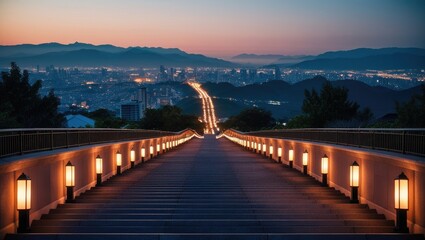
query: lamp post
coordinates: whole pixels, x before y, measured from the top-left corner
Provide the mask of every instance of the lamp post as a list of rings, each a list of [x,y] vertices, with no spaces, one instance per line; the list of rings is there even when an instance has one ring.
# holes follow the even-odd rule
[[[293,168],[294,152],[294,150],[293,149],[289,149],[288,153],[288,157],[289,167],[292,168]]]
[[[142,147],[141,150],[141,159],[142,163],[144,163],[146,152],[144,147]]]
[[[252,149],[254,153],[257,151],[257,143],[255,142],[252,144],[254,145],[253,149]]]
[[[75,178],[75,167],[69,160],[68,162],[65,166],[65,180],[67,191],[67,197],[66,201],[67,203],[74,202],[74,194]]]
[[[405,175],[403,171],[398,177],[394,179],[394,195],[395,199],[396,219],[396,231],[399,232],[408,233],[409,231],[408,227],[407,226],[407,215],[409,196],[409,181],[406,175]]]
[[[282,155],[282,148],[280,147],[278,147],[278,161],[279,163],[283,162],[281,161]]]
[[[157,155],[161,154],[160,153],[161,148],[160,144],[157,144],[156,147]]]
[[[260,141],[257,145],[257,149],[259,154],[261,154],[261,145]]]
[[[23,173],[18,177],[17,182],[17,209],[19,213],[19,223],[17,231],[21,233],[24,232],[28,231],[30,226],[29,217],[29,212],[31,208],[31,180],[28,176]]]
[[[264,156],[266,156],[266,144],[265,143],[261,146],[263,146],[262,149]]]
[[[117,174],[120,175],[121,173],[122,158],[122,154],[119,151],[119,149],[116,154],[116,160],[117,170]]]
[[[152,160],[153,156],[154,149],[152,145],[150,147],[150,157]]]
[[[359,179],[359,164],[355,161],[350,167],[350,177],[351,195],[351,203],[359,203],[358,195]]]
[[[308,174],[307,170],[308,160],[308,153],[306,149],[303,153],[302,158],[303,172],[304,174]]]
[[[162,152],[164,153],[166,149],[165,147],[165,143],[162,143]]]
[[[325,153],[324,155],[321,160],[322,160],[321,163],[322,182],[323,187],[324,186],[328,186],[327,179],[329,164],[329,159],[327,155]]]
[[[273,157],[273,147],[271,144],[269,147],[269,158],[272,159]]]
[[[97,181],[96,186],[100,186],[102,182],[103,165],[103,160],[100,155],[97,155],[96,160],[95,158],[96,162],[96,167]]]
[[[135,154],[134,145],[130,151],[130,158],[131,168],[133,168],[135,163]]]

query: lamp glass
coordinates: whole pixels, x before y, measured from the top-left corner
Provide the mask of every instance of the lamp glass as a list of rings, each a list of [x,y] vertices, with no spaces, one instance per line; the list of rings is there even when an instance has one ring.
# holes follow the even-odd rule
[[[145,157],[146,153],[145,148],[141,148],[141,157]]]
[[[269,154],[273,154],[273,146],[269,146]]]
[[[408,208],[408,180],[406,176],[403,172],[399,177],[394,180],[394,187],[395,201],[395,209],[403,209],[407,210]]]
[[[150,154],[153,154],[154,151],[153,146],[150,146]]]
[[[135,150],[133,149],[131,149],[130,154],[130,161],[133,162],[135,161]]]
[[[100,156],[99,154],[96,158],[96,174],[102,174],[103,170],[103,160]]]
[[[308,153],[309,152],[305,151],[304,150],[302,158],[302,162],[303,166],[307,166],[308,164]]]
[[[157,144],[156,149],[158,153],[160,150],[160,144]]]
[[[23,173],[22,173],[18,179],[17,180],[17,209],[20,210],[29,210],[31,207],[31,179]]]
[[[353,187],[358,187],[359,185],[359,166],[356,161],[350,167],[350,186]]]
[[[71,164],[71,163],[69,160],[65,167],[65,179],[66,187],[74,187],[75,185],[75,166]]]
[[[288,152],[288,159],[289,161],[293,161],[294,159],[294,150],[292,149],[291,148]]]
[[[118,151],[116,154],[116,162],[117,166],[121,166],[122,164],[122,154]]]
[[[278,147],[278,157],[282,157],[282,148],[280,147]]]
[[[329,159],[326,154],[322,157],[321,161],[322,159],[321,168],[321,173],[324,174],[328,174],[329,163]]]

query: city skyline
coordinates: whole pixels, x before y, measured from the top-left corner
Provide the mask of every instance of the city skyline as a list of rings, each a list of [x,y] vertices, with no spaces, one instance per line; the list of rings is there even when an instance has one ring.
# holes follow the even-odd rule
[[[210,56],[225,58],[243,53],[296,55],[317,54],[328,51],[351,49],[365,47],[375,48],[390,47],[425,47],[425,32],[419,29],[425,29],[425,2],[413,0],[406,1],[384,0],[371,1],[359,0],[350,2],[329,0],[321,1],[304,0],[300,1],[206,1],[121,1],[58,1],[46,0],[34,2],[5,0],[0,2],[0,45],[11,45],[27,43],[36,44],[47,42],[71,43],[76,41],[97,44],[111,44],[124,47],[135,46],[178,48],[191,53],[198,53]]]

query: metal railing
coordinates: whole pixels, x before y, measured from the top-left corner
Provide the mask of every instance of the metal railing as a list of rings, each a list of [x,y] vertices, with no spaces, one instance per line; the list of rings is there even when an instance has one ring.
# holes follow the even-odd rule
[[[425,128],[417,129],[333,129],[299,129],[277,130],[260,131],[244,133],[237,132],[249,136],[267,137],[300,140],[311,141],[336,144],[340,145],[396,152],[420,156],[425,156]]]
[[[185,131],[185,130],[179,133],[150,130],[133,130],[111,129],[9,129],[7,130],[0,130],[0,158],[8,156],[16,155],[34,152],[81,146],[102,143],[123,141],[143,139],[177,135]]]

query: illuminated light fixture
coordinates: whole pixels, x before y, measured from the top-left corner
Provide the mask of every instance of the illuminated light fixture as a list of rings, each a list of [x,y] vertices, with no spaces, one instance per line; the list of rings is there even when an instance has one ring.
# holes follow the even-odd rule
[[[358,195],[359,179],[360,175],[359,177],[360,172],[359,169],[359,164],[355,161],[350,167],[350,178],[351,196],[351,203],[359,203]]]
[[[68,162],[65,166],[65,183],[67,190],[67,197],[66,202],[73,202],[74,200],[74,194],[75,178],[75,167],[69,160]]]
[[[135,154],[134,145],[130,151],[130,158],[131,168],[133,168],[135,163]]]
[[[141,150],[141,160],[143,164],[145,159],[146,153],[146,151],[144,147],[142,147]]]
[[[116,160],[117,170],[117,174],[120,175],[121,173],[122,159],[122,155],[119,151],[119,149],[116,153]]]
[[[405,175],[403,171],[398,177],[394,179],[394,195],[396,214],[396,231],[399,232],[407,233],[410,231],[409,230],[407,226],[407,215],[409,199],[409,181],[406,175]]]
[[[282,155],[282,148],[280,147],[278,147],[278,161],[279,163],[283,162],[281,161]]]
[[[273,147],[271,144],[269,147],[269,158],[272,159],[273,157]]]
[[[97,186],[101,185],[102,181],[103,165],[103,160],[100,155],[97,155],[96,160],[95,158],[96,167],[97,181],[96,186]]]
[[[153,158],[154,149],[152,145],[150,147],[150,158]]]
[[[166,143],[162,143],[162,149],[163,153],[164,153],[166,149],[165,144]]]
[[[167,151],[170,147],[170,145],[168,141],[167,140],[166,145]]]
[[[257,143],[254,143],[253,141],[253,146],[254,146],[252,150],[254,151],[252,152],[256,152],[257,147]]]
[[[264,142],[262,149],[264,156],[266,156],[266,145]]]
[[[30,226],[29,217],[29,212],[31,208],[31,180],[28,176],[23,173],[18,177],[17,182],[17,209],[19,213],[19,222],[17,231],[21,233],[23,232],[27,232],[28,231]]]
[[[306,149],[303,153],[302,158],[303,172],[304,174],[308,174],[307,170],[308,160],[308,153]]]
[[[161,154],[160,153],[161,148],[160,144],[157,144],[156,147],[157,155]]]
[[[329,167],[329,159],[327,155],[325,153],[321,160],[321,165],[322,181],[322,185],[324,186],[328,186],[327,179]]]
[[[258,153],[262,154],[261,153],[261,145],[260,141],[257,145]]]
[[[288,152],[288,157],[289,167],[292,168],[293,168],[294,152],[294,150],[293,149],[289,149]]]

